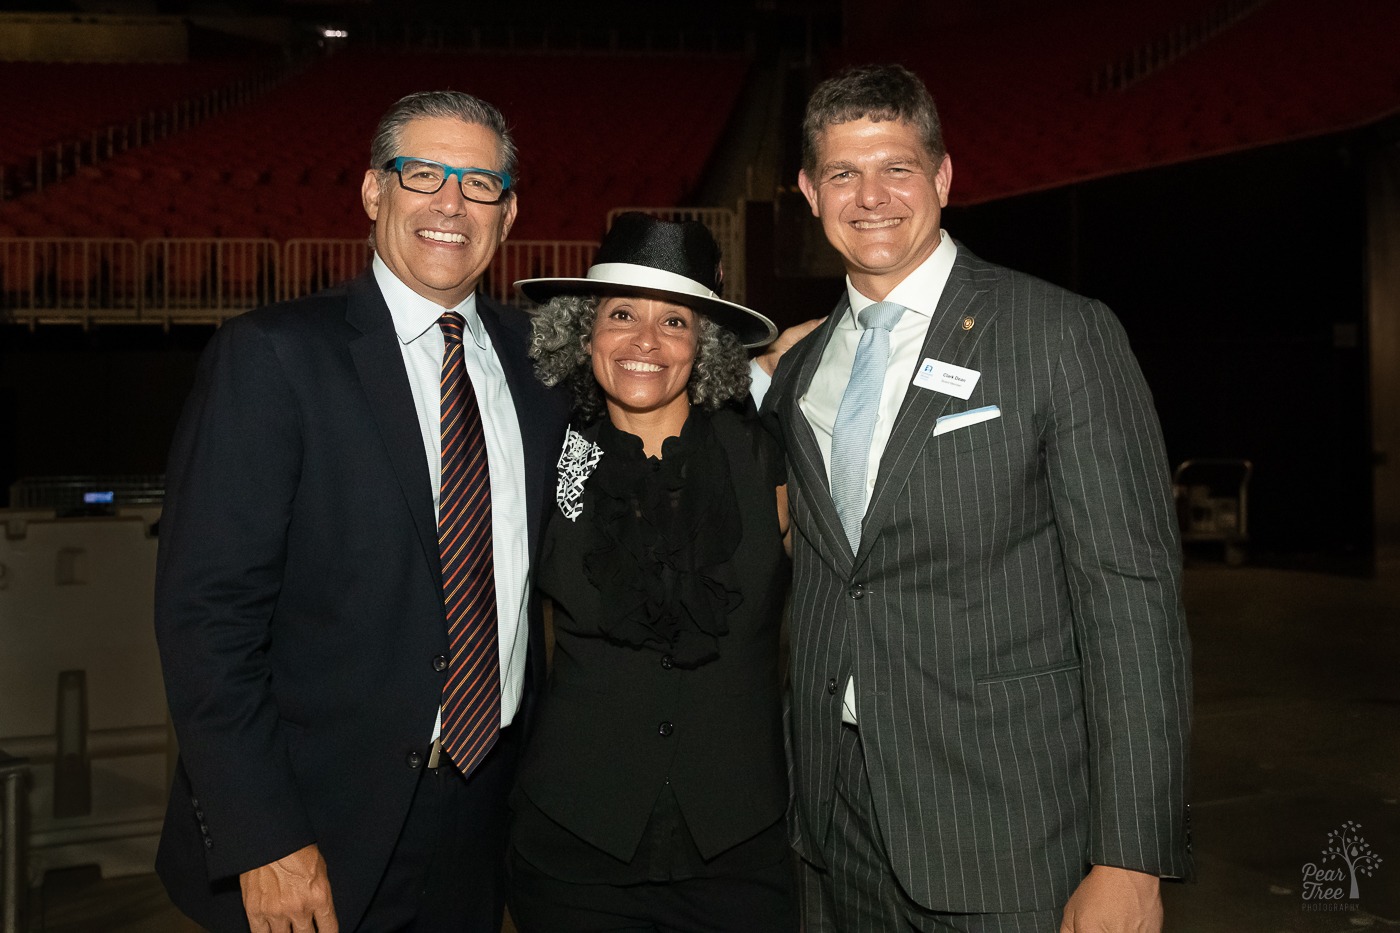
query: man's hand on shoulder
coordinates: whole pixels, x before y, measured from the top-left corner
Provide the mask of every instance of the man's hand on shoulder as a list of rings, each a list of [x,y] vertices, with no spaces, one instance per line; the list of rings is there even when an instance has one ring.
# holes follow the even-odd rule
[[[326,865],[316,845],[312,844],[273,862],[239,875],[245,910],[253,933],[338,933],[339,928],[334,909]]]
[[[784,353],[809,334],[826,319],[823,317],[798,324],[783,330],[778,336],[755,360],[762,369],[770,376],[775,372],[779,361]]]
[[[1095,865],[1082,881],[1066,905],[1059,933],[1161,933],[1163,926],[1163,909],[1160,891],[1160,880],[1154,875],[1116,867]]]

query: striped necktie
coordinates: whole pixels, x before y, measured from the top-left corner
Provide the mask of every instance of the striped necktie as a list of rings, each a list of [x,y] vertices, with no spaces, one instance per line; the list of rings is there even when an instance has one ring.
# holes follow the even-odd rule
[[[859,340],[848,384],[843,394],[833,428],[830,458],[830,475],[833,500],[853,552],[859,549],[862,524],[867,505],[868,465],[870,448],[879,409],[891,347],[891,331],[906,309],[893,302],[883,301],[870,305],[859,313],[859,321],[864,329]]]
[[[500,671],[489,468],[482,423],[475,392],[465,370],[463,351],[463,317],[450,311],[439,318],[445,346],[442,365],[440,430],[441,448],[439,523],[442,580],[451,658],[442,700],[441,745],[462,774],[468,776],[495,744],[501,723]]]

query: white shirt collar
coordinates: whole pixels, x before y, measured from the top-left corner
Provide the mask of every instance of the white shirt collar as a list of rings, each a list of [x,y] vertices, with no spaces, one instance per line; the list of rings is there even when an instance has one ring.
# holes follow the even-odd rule
[[[389,308],[397,336],[401,343],[407,345],[420,337],[430,328],[436,325],[441,315],[447,311],[455,311],[463,316],[466,329],[478,347],[484,349],[489,346],[489,340],[476,308],[475,291],[455,307],[447,309],[416,293],[398,278],[376,253],[372,262],[373,275]]]
[[[940,229],[940,243],[930,255],[894,287],[885,300],[894,302],[923,317],[931,320],[956,258],[957,246],[945,230]],[[846,325],[859,329],[858,314],[876,301],[857,291],[848,274],[846,281],[850,312]]]

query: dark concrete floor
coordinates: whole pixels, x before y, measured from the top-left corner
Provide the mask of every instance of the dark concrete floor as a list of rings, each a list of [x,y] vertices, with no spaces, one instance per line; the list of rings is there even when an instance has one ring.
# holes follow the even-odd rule
[[[1286,571],[1201,565],[1188,568],[1185,598],[1195,647],[1196,699],[1192,798],[1197,881],[1166,886],[1167,930],[1183,933],[1317,933],[1400,928],[1400,560],[1388,562],[1374,580]],[[153,876],[51,887],[37,909],[32,929],[55,933],[186,933],[194,929],[170,908]],[[1304,899],[1304,867],[1337,868],[1339,861],[1322,862],[1329,834],[1349,822],[1360,824],[1359,833],[1380,861],[1370,876],[1358,876],[1359,895],[1328,900]]]
[[[1400,928],[1400,561],[1388,561],[1374,580],[1267,570],[1193,567],[1187,573],[1186,600],[1193,640],[1196,681],[1192,795],[1198,882],[1167,887],[1168,929],[1192,933],[1330,931]],[[1337,859],[1322,862],[1329,834],[1349,821],[1360,824],[1359,834],[1381,860],[1371,877],[1358,877],[1359,899],[1304,899],[1304,867],[1345,868]]]

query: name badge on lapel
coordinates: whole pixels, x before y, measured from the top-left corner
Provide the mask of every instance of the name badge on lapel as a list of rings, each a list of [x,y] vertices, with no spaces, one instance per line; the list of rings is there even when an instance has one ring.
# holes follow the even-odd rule
[[[923,362],[913,380],[914,385],[953,396],[965,400],[969,398],[980,377],[981,372],[927,358]]]

